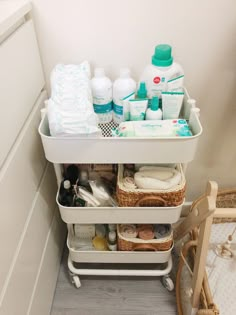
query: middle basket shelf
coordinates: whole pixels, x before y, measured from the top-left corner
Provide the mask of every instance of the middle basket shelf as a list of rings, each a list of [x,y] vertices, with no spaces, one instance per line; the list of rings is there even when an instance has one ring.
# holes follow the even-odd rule
[[[60,212],[63,221],[68,224],[73,224],[107,223],[133,223],[134,221],[137,223],[147,223],[154,222],[158,221],[158,223],[173,223],[177,222],[180,217],[182,208],[184,202],[180,205],[173,207],[66,207],[61,205],[58,200],[58,193],[57,196],[57,202]]]
[[[60,212],[63,221],[69,224],[110,223],[150,223],[154,222],[165,223],[176,223],[180,217],[183,204],[186,186],[186,180],[181,165],[177,164],[173,170],[179,175],[178,184],[172,188],[164,190],[141,189],[126,187],[123,181],[124,168],[123,164],[118,166],[118,174],[113,174],[116,183],[113,192],[112,196],[116,199],[115,206],[107,206],[102,205],[98,206],[77,206],[72,205],[68,206],[60,202],[60,186],[58,189],[56,199]],[[165,170],[169,168],[160,168]]]

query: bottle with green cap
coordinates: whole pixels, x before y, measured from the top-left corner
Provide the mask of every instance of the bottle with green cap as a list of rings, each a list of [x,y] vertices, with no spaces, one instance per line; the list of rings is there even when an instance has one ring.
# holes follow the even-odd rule
[[[141,77],[140,82],[145,82],[147,90],[147,94],[148,98],[152,98],[153,96],[157,96],[161,99],[161,92],[166,91],[167,87],[167,81],[168,81],[184,74],[182,67],[178,63],[174,62],[172,54],[172,47],[166,44],[156,45],[154,53],[151,60],[151,64],[147,65]]]
[[[146,114],[145,120],[161,120],[162,118],[162,111],[159,107],[159,98],[156,96],[154,96],[151,100],[151,104],[150,108],[147,109]]]

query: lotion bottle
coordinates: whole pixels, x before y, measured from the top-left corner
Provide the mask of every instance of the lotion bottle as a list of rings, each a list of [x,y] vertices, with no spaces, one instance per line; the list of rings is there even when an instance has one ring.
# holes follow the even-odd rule
[[[147,109],[146,114],[145,120],[161,120],[162,118],[162,111],[159,107],[159,100],[157,96],[154,96],[151,101],[151,107]]]
[[[112,121],[112,84],[111,80],[107,77],[105,76],[105,72],[103,68],[95,68],[94,75],[94,76],[91,81],[91,86],[93,97],[93,105],[95,113],[98,115],[99,123],[103,124],[104,123],[108,123]]]
[[[135,93],[136,89],[136,82],[131,78],[130,74],[130,70],[128,68],[124,68],[120,70],[120,76],[114,81],[113,88],[113,118],[114,122],[118,124],[124,121],[129,120],[129,114],[130,116],[129,108],[125,107],[128,105],[126,101],[126,106],[124,106],[123,99],[126,98],[132,94]]]

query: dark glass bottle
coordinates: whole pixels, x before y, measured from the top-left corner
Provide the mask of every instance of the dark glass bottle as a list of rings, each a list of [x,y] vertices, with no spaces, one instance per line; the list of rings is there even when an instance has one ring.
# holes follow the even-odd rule
[[[74,164],[72,164],[68,166],[66,170],[65,177],[65,178],[69,180],[72,186],[76,184],[77,181],[79,176],[79,172],[78,167]]]
[[[63,180],[61,184],[61,186],[59,192],[59,201],[61,205],[69,207],[73,205],[73,196],[71,184],[69,180]]]

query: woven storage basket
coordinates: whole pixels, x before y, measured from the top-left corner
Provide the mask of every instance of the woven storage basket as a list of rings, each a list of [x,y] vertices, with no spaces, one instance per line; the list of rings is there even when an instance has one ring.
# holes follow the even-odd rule
[[[121,235],[120,230],[120,225],[117,225],[118,246],[118,250],[123,251],[166,251],[170,249],[172,247],[173,243],[173,232],[172,232],[166,237],[159,239],[144,240],[139,238],[126,238]]]
[[[229,190],[222,190],[218,192],[216,202],[216,207],[219,208],[235,208],[236,210],[236,189],[231,189]],[[213,219],[213,223],[215,224],[219,223],[232,222],[236,222],[236,218],[217,218],[217,217]]]
[[[118,172],[117,187],[116,193],[119,206],[124,207],[134,207],[132,206],[140,207],[144,206],[149,207],[157,207],[177,206],[183,203],[186,187],[186,182],[184,174],[180,163],[177,165],[177,169],[181,174],[181,182],[176,186],[170,189],[166,190],[158,190],[136,189],[128,189],[124,186],[123,181],[123,177],[124,167],[121,163],[118,168]]]

